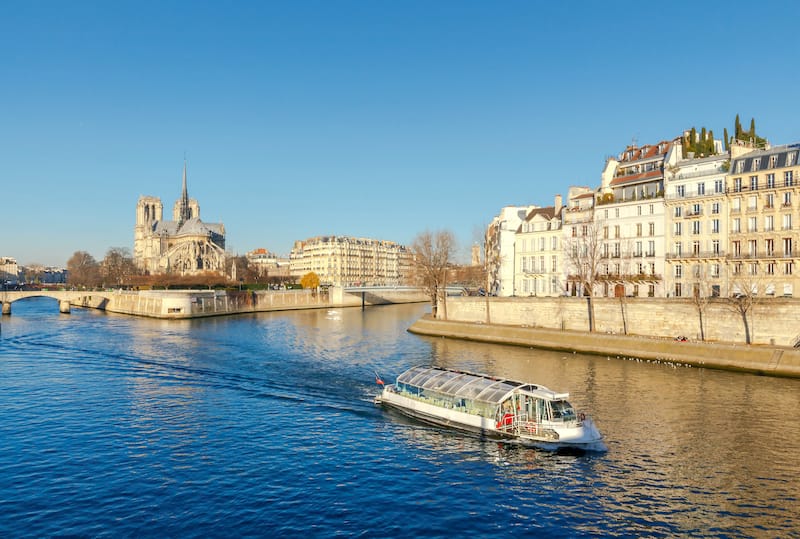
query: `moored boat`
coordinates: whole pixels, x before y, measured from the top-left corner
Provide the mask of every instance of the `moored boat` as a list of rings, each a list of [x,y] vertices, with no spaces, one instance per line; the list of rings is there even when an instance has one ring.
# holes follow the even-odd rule
[[[398,375],[394,384],[384,384],[378,379],[384,390],[374,401],[379,404],[425,422],[474,432],[486,437],[512,441],[528,446],[551,450],[570,448],[588,451],[607,451],[602,436],[593,420],[581,412],[577,413],[568,401],[569,393],[557,393],[543,386],[463,371],[431,366],[415,366]]]

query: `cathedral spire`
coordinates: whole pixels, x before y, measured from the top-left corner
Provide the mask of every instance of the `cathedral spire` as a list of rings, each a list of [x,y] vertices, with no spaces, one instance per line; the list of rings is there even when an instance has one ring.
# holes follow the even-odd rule
[[[183,175],[182,192],[180,201],[179,218],[181,224],[191,218],[191,210],[189,204],[187,185],[187,166],[186,159],[184,159]]]

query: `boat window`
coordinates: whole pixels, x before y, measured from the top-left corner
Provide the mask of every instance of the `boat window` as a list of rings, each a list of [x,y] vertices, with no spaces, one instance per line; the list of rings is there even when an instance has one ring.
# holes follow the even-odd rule
[[[570,403],[564,400],[551,401],[552,412],[554,421],[573,421],[577,418],[575,412]]]

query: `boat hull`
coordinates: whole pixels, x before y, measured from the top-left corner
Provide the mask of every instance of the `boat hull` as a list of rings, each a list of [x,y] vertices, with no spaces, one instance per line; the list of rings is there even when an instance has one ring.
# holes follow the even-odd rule
[[[387,386],[376,400],[378,404],[412,418],[434,425],[466,431],[486,438],[517,443],[525,446],[554,451],[569,448],[585,451],[607,451],[602,441],[602,437],[591,419],[587,419],[575,426],[559,428],[549,424],[539,432],[550,432],[552,435],[538,436],[534,434],[517,433],[498,429],[494,420],[486,417],[436,405],[404,396],[392,390],[392,386]],[[554,431],[558,436],[553,436]]]

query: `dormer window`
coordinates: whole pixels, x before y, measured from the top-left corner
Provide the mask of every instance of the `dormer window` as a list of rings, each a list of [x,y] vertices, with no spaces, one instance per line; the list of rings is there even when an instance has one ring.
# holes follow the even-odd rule
[[[787,154],[786,165],[787,166],[792,166],[795,164],[796,156],[796,152],[791,152]]]
[[[760,163],[760,158],[754,158],[751,163],[751,171],[756,171],[759,169]]]
[[[736,172],[739,173],[743,172],[744,168],[744,160],[743,160],[736,162]]]
[[[777,165],[777,155],[771,155],[769,161],[769,168],[775,168]]]

